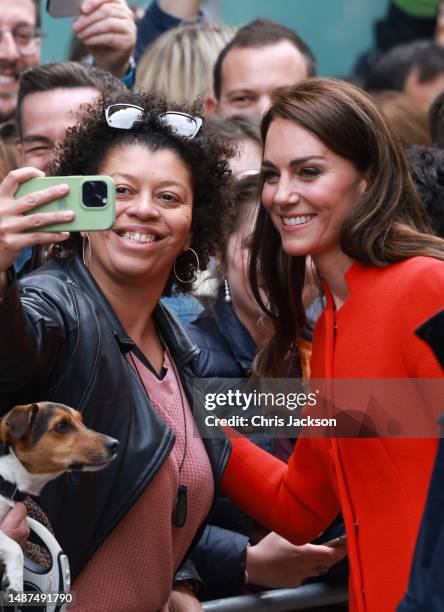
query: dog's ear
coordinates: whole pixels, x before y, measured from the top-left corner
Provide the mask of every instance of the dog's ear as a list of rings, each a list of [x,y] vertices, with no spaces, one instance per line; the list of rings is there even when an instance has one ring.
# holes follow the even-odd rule
[[[30,427],[34,424],[35,419],[39,409],[38,404],[32,403],[34,404],[15,406],[5,418],[6,425],[8,430],[9,438],[11,439],[18,440],[22,438]],[[3,437],[3,427],[2,429],[2,439]]]

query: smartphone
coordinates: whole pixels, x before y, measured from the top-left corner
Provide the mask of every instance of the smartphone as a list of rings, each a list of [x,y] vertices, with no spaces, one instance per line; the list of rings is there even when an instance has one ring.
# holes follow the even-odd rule
[[[347,536],[345,534],[343,535],[338,537],[328,541],[329,542],[323,543],[321,544],[324,546],[329,546],[327,547],[337,548],[344,544],[347,540]]]
[[[113,178],[106,176],[58,176],[54,177],[38,177],[21,184],[15,195],[15,199],[59,184],[69,184],[70,190],[67,195],[29,211],[25,214],[32,214],[36,212],[49,212],[71,210],[75,211],[75,218],[69,222],[50,224],[39,227],[38,231],[54,232],[59,231],[71,231],[69,232],[107,230],[113,226],[115,218],[115,184]]]
[[[47,0],[47,4],[46,9],[48,13],[51,17],[55,18],[78,17],[81,13],[81,8],[82,0]]]

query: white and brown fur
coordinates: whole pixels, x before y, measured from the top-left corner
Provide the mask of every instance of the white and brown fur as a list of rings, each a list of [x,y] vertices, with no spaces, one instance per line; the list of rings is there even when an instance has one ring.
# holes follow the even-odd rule
[[[41,402],[16,406],[0,420],[0,439],[1,443],[0,474],[5,479],[15,484],[20,492],[38,495],[46,483],[60,475],[74,470],[91,471],[100,470],[110,463],[116,456],[118,444],[116,440],[87,428],[83,423],[81,413],[65,405],[47,402]],[[0,530],[0,560],[5,566],[1,590],[11,592],[23,591],[23,553],[20,545]],[[0,494],[0,523],[15,502]]]

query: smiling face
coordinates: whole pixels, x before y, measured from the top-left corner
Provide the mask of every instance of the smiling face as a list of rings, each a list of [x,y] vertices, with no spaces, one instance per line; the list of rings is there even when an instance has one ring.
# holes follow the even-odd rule
[[[34,52],[28,55],[21,54],[13,37],[12,32],[23,37],[29,37],[36,26],[36,7],[32,0],[0,0],[0,28],[1,32],[0,51],[0,121],[4,121],[12,116],[16,107],[20,73],[27,68],[37,65],[40,59],[40,45],[36,46]]]
[[[261,47],[233,47],[227,54],[223,62],[220,98],[218,102],[217,111],[220,115],[227,116],[235,114],[242,114],[251,115],[260,118],[271,105],[272,95],[278,89],[293,85],[307,78],[307,67],[305,59],[299,50],[290,41],[284,40],[277,43]]]
[[[318,266],[322,261],[326,265],[341,253],[340,244],[340,233],[343,223],[350,215],[368,185],[364,173],[358,172],[351,162],[330,150],[314,135],[293,122],[278,118],[271,123],[266,138],[263,163],[264,183],[262,195],[262,201],[281,237],[284,252],[291,256],[300,256],[311,255]]]
[[[86,105],[94,103],[99,96],[99,91],[92,87],[76,87],[72,88],[58,88],[46,91],[31,93],[24,98],[21,110],[22,140],[21,145],[21,157],[23,166],[33,166],[46,172],[50,160],[57,147],[64,139],[67,129],[75,125],[79,115]]]
[[[99,169],[99,174],[110,175],[116,183],[116,221],[111,231],[90,233],[92,255],[88,263],[90,270],[102,289],[114,285],[138,284],[143,287],[152,286],[164,290],[175,260],[189,246],[192,217],[193,191],[191,174],[186,164],[176,153],[168,149],[152,151],[141,145],[129,145],[111,150],[104,163]]]

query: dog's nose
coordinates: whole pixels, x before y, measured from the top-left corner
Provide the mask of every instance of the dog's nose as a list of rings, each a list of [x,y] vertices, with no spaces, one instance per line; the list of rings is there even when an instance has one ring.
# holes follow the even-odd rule
[[[105,446],[108,451],[112,454],[116,454],[119,446],[119,441],[115,439],[111,438],[108,438],[105,442]]]

